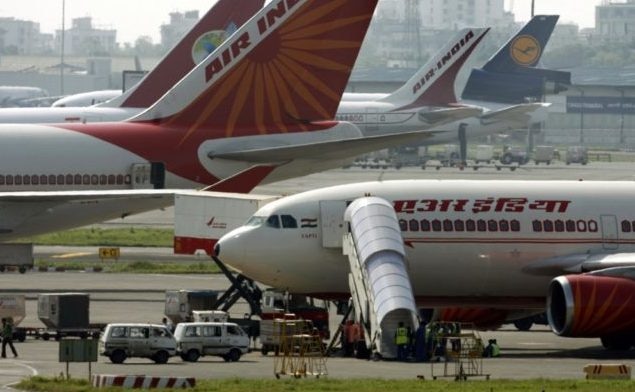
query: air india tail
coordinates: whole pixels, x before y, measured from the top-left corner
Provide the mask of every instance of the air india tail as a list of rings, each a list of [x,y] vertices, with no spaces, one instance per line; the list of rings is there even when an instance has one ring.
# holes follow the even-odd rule
[[[157,101],[172,87],[210,54],[225,40],[230,36],[263,6],[265,0],[219,0],[196,24],[168,53],[151,72],[147,74],[141,82],[121,95],[101,105],[103,107],[125,107],[148,108]]]
[[[455,91],[455,83],[457,75],[465,65],[469,58],[488,32],[490,28],[470,28],[461,30],[438,52],[403,86],[392,94],[380,100],[391,103],[400,109],[428,106],[441,106],[459,102]]]
[[[308,148],[318,141],[335,140],[362,134],[353,124],[333,121],[339,103],[373,14],[377,0],[274,0],[263,8],[152,106],[137,116],[123,123],[97,123],[86,126],[79,124],[65,124],[63,128],[87,134],[122,148],[150,162],[161,163],[167,172],[181,183],[211,185],[239,174],[250,179],[250,187],[258,183],[267,172],[259,166],[251,170],[257,163],[243,154],[240,159],[220,158],[213,154],[250,150],[258,156],[280,146],[300,146],[291,158],[304,159]],[[267,177],[272,181],[317,171],[320,165],[303,163],[301,167],[295,166],[277,177]],[[287,169],[289,160],[275,157],[267,162],[257,161],[258,165],[266,164]]]
[[[195,140],[265,134],[317,130],[329,126],[318,122],[333,120],[335,114],[375,8],[376,0],[351,1],[347,0],[322,1],[318,0],[280,0],[271,2],[152,107],[132,120],[136,122],[150,121],[185,130],[179,145]]]

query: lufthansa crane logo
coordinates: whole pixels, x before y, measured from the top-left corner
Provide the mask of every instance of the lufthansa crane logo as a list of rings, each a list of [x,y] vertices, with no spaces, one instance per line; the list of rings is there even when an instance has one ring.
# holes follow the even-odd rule
[[[510,47],[512,59],[521,66],[528,66],[534,64],[541,54],[541,47],[538,41],[533,36],[524,35],[516,38],[512,43]]]

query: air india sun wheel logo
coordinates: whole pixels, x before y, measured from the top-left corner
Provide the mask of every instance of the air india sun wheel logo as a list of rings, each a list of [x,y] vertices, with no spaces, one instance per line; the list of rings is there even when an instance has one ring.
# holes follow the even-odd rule
[[[349,30],[358,36],[362,30],[358,24],[367,25],[372,16],[369,7],[350,7],[348,0],[333,0],[326,2],[315,0],[310,7],[306,6],[260,42],[260,47],[250,52],[228,72],[222,76],[223,80],[200,96],[187,108],[196,114],[197,118],[182,138],[180,144],[184,143],[202,127],[221,124],[227,137],[237,136],[233,132],[255,129],[257,133],[264,134],[271,132],[289,132],[289,118],[295,129],[305,131],[314,126],[300,119],[330,119],[340,100],[339,85],[345,82],[360,46],[361,37],[349,38],[345,33]],[[224,68],[222,53],[208,63],[208,68],[215,64],[220,69]],[[180,116],[174,116],[171,121],[179,121]]]
[[[533,36],[523,35],[515,39],[510,46],[511,56],[514,61],[520,65],[527,66],[534,64],[538,59],[541,53],[541,47],[538,41]]]
[[[192,58],[195,64],[200,64],[205,58],[219,47],[231,33],[221,30],[217,31],[211,31],[204,34],[199,37],[194,44],[192,48]]]

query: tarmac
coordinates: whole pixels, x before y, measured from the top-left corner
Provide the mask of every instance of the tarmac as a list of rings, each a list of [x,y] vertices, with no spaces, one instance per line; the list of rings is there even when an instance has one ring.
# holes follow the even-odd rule
[[[29,272],[23,275],[15,273],[0,274],[0,286],[4,292],[23,293],[27,295],[27,315],[23,326],[44,327],[37,318],[36,297],[39,292],[88,292],[91,296],[91,322],[160,322],[164,308],[164,291],[171,289],[225,289],[228,285],[223,276],[197,275],[116,274],[73,272]],[[635,366],[635,351],[623,352],[611,352],[603,349],[598,339],[581,339],[561,338],[555,335],[545,326],[535,326],[529,332],[519,332],[511,325],[499,330],[481,333],[483,340],[495,338],[501,347],[501,358],[483,359],[484,372],[497,379],[549,378],[570,379],[584,379],[582,368],[589,363],[622,363]],[[254,193],[275,194],[289,194],[319,187],[359,181],[421,178],[434,179],[463,179],[586,180],[631,181],[635,179],[635,165],[631,163],[610,163],[600,162],[586,166],[557,164],[549,166],[524,166],[514,171],[483,168],[476,171],[470,169],[444,168],[438,171],[413,168],[380,170],[342,169],[258,187]],[[184,376],[200,378],[274,378],[274,361],[272,356],[263,356],[255,350],[235,363],[226,363],[221,358],[205,357],[197,363],[183,363],[180,358],[171,358],[167,365],[157,365],[146,359],[130,359],[120,365],[111,364],[107,358],[101,357],[92,367],[92,373],[113,374],[140,374],[162,376]],[[334,357],[327,360],[328,378],[385,378],[406,379],[422,376],[427,379],[443,373],[443,363],[423,363],[384,361],[372,361],[338,357]],[[37,374],[55,377],[65,370],[66,365],[58,361],[58,342],[29,339],[23,343],[16,344],[20,358],[0,360],[0,387],[5,387],[24,377]],[[105,223],[109,227],[122,225],[171,227],[172,208]],[[96,254],[96,248],[82,249],[62,247],[36,247],[36,253],[52,257],[72,253]],[[130,250],[129,254],[161,261],[173,259],[169,249],[153,249],[138,248]],[[70,364],[70,374],[75,377],[88,377],[88,364]],[[233,311],[233,316],[241,316],[247,309],[243,302]],[[334,313],[331,318],[332,330],[340,320]],[[203,256],[193,256],[197,261]]]

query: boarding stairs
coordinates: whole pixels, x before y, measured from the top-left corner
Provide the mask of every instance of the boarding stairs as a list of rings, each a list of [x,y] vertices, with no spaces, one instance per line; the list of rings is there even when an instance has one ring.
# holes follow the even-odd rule
[[[376,355],[386,358],[397,358],[397,351],[394,336],[400,322],[414,331],[417,325],[417,311],[406,263],[403,241],[397,217],[392,206],[383,199],[375,197],[366,197],[355,200],[345,211],[345,222],[349,229],[345,232],[342,245],[343,253],[348,256],[350,266],[349,283],[352,299],[355,310],[355,319],[363,328],[367,347]]]

